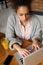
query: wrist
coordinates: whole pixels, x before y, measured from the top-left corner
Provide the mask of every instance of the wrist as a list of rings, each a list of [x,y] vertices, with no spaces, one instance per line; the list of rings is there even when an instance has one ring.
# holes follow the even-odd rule
[[[15,43],[14,45],[13,43],[13,48],[15,48],[18,52],[21,48],[21,46]]]
[[[34,39],[33,42],[33,44],[39,44],[39,41],[36,39]]]
[[[34,39],[33,42],[39,42],[39,40],[38,39]]]

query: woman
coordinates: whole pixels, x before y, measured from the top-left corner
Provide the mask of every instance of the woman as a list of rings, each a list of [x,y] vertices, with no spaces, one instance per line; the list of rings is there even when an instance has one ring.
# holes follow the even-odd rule
[[[16,49],[22,57],[24,57],[30,53],[30,51],[28,51],[28,50],[21,47],[22,43],[22,42],[20,38],[27,40],[27,41],[32,40],[33,44],[32,42],[32,48],[34,48],[36,50],[40,48],[40,44],[39,43],[41,42],[42,38],[42,32],[40,22],[38,18],[36,17],[38,16],[33,15],[35,16],[31,15],[30,11],[31,7],[30,6],[31,2],[28,0],[11,0],[12,8],[14,9],[14,13],[9,16],[7,24],[6,35],[6,39],[7,37],[10,42],[9,46],[11,50],[12,48],[12,50]]]

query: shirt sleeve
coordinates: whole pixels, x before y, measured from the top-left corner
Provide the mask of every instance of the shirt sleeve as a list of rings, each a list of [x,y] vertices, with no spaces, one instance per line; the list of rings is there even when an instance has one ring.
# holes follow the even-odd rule
[[[36,26],[35,29],[34,35],[32,39],[32,40],[37,39],[41,42],[42,42],[42,31],[41,24],[38,18],[36,18],[36,23],[34,25]]]

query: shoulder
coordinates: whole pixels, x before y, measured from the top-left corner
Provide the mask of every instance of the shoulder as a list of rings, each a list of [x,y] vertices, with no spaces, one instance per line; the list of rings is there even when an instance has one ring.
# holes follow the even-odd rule
[[[38,16],[34,15],[32,17],[32,21],[36,26],[36,24],[40,24],[40,20],[39,20]]]
[[[8,19],[15,19],[16,18],[16,14],[17,13],[13,12],[9,15]]]
[[[16,22],[16,18],[17,16],[15,12],[13,12],[9,15],[8,19],[8,23],[12,23],[15,24]]]

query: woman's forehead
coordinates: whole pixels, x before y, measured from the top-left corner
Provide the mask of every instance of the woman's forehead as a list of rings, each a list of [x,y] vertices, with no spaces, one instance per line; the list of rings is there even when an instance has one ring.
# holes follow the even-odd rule
[[[29,8],[26,6],[20,6],[17,10],[18,13],[25,13],[29,11]]]

